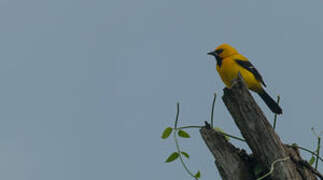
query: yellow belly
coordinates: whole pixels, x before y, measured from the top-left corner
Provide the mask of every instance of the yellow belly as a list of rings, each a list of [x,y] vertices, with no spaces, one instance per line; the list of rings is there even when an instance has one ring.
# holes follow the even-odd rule
[[[216,68],[221,78],[227,87],[230,88],[232,84],[232,81],[237,78],[239,72],[241,74],[249,89],[254,91],[259,92],[262,88],[261,83],[257,80],[255,78],[253,74],[236,63],[235,62],[234,60],[227,58],[225,59],[223,59],[221,67],[217,66]]]

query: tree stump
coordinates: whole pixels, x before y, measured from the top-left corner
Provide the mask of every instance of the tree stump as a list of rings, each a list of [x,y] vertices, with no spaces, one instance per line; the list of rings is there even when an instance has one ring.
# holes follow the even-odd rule
[[[245,139],[252,152],[251,155],[246,154],[244,150],[240,150],[227,141],[221,134],[208,126],[205,127],[200,130],[202,137],[215,158],[217,167],[223,179],[228,180],[246,180],[259,178],[259,175],[255,174],[255,168],[261,167],[263,171],[262,175],[270,171],[272,164],[274,168],[271,174],[265,179],[280,180],[317,180],[316,175],[317,175],[321,178],[319,174],[313,172],[310,166],[306,166],[306,161],[302,160],[297,149],[295,148],[288,147],[282,143],[279,137],[274,130],[253,98],[246,86],[240,74],[237,79],[233,81],[233,86],[229,89],[225,87],[222,99],[234,120],[235,123],[240,130],[242,135]]]

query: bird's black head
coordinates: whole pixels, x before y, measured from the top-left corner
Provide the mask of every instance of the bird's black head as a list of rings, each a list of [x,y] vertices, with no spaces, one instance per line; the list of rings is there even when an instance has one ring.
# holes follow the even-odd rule
[[[225,50],[223,49],[217,49],[215,50],[210,52],[207,54],[215,57],[220,57],[220,54]]]
[[[217,62],[217,65],[220,66],[222,65],[222,61],[223,57],[222,59],[221,54],[224,50],[225,49],[217,49],[208,53],[207,54],[215,57]]]

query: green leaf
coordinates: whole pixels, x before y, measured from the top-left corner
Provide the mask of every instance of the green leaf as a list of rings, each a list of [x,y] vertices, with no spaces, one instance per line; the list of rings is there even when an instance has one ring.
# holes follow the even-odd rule
[[[199,170],[194,176],[196,178],[200,178],[201,176],[201,174]]]
[[[189,158],[189,154],[185,152],[182,151],[181,154],[185,156],[187,158]]]
[[[222,128],[216,127],[215,126],[214,130],[223,134],[225,134],[224,130],[220,129]],[[227,141],[231,140],[230,139],[230,137],[226,136],[224,136]]]
[[[173,161],[177,159],[179,156],[178,152],[173,152],[167,159],[165,162],[168,163]]]
[[[313,155],[309,161],[309,164],[312,165],[313,165],[313,164],[315,161],[315,157]]]
[[[173,129],[171,127],[167,127],[163,132],[161,138],[164,139],[168,138],[172,132]]]
[[[178,133],[179,136],[183,138],[190,138],[190,135],[186,132],[182,130],[179,130]]]

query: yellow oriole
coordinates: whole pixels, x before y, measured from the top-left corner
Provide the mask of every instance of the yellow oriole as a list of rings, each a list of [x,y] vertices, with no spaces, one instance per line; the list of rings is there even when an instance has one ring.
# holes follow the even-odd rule
[[[282,110],[280,106],[276,103],[264,89],[263,86],[266,87],[262,77],[256,68],[249,62],[247,58],[240,54],[239,54],[237,50],[231,46],[227,44],[223,44],[219,46],[213,51],[207,54],[215,57],[217,62],[216,68],[222,80],[226,86],[230,88],[232,83],[233,79],[237,78],[239,71],[246,83],[249,89],[257,93],[261,97],[272,112],[278,114],[282,114]]]

